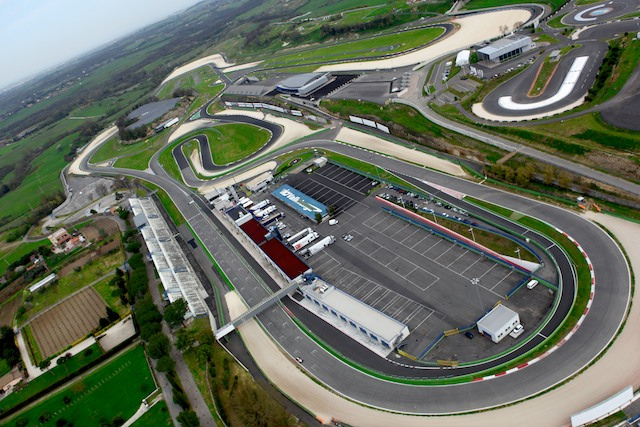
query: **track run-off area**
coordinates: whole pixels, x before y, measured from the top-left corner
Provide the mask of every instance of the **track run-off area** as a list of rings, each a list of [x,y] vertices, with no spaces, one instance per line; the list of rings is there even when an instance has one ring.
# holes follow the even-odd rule
[[[272,132],[272,137],[262,149],[240,165],[234,174],[239,175],[258,165],[256,159],[268,161],[282,153],[299,148],[328,150],[375,165],[381,169],[404,176],[413,183],[426,182],[438,186],[424,190],[444,199],[448,196],[436,188],[444,188],[501,206],[548,223],[573,241],[589,264],[591,283],[580,283],[591,290],[588,305],[575,328],[560,342],[535,358],[511,368],[486,375],[476,375],[458,383],[450,379],[466,371],[434,369],[435,377],[445,377],[438,386],[420,385],[410,380],[425,377],[426,370],[399,367],[387,361],[389,370],[404,369],[403,374],[378,374],[382,369],[363,369],[352,362],[348,354],[344,357],[349,363],[336,357],[302,328],[306,321],[313,322],[312,316],[291,301],[284,301],[238,329],[246,346],[265,375],[286,395],[324,421],[334,418],[355,425],[473,425],[512,425],[517,418],[519,425],[551,425],[566,424],[568,416],[610,396],[632,380],[636,386],[640,381],[618,372],[603,376],[603,370],[640,352],[640,341],[625,330],[603,358],[567,384],[561,384],[591,364],[611,342],[626,317],[631,295],[630,273],[623,254],[614,240],[590,219],[606,225],[623,245],[631,244],[630,224],[600,214],[595,218],[586,218],[569,211],[385,156],[373,153],[329,139],[309,138],[282,146],[276,146],[286,130],[255,118],[255,124]],[[82,152],[70,168],[73,173],[112,175],[124,174],[148,181],[164,189],[200,239],[208,251],[226,251],[229,259],[216,259],[223,270],[233,265],[251,265],[250,255],[209,209],[205,201],[172,179],[157,165],[150,165],[153,173],[92,165],[87,162],[100,143],[95,142]],[[243,301],[260,301],[271,293],[258,283],[254,274],[246,274],[246,284],[234,283],[236,290],[227,294],[225,300],[233,319],[245,309]],[[191,170],[194,186],[215,185],[215,180],[205,181],[197,177],[181,150],[175,147],[173,153],[184,177]],[[577,292],[570,282],[575,279],[575,271],[567,258],[563,264],[564,290],[569,290],[564,303],[572,305]],[[493,411],[449,417],[416,417],[401,414],[438,415],[469,412],[521,401],[526,401]],[[537,235],[533,230],[487,212],[486,215],[504,222],[507,227],[523,235]],[[256,272],[273,291],[274,280],[265,271]],[[539,345],[553,334],[553,330],[539,332],[535,339]],[[369,63],[341,64],[352,69],[364,64],[375,68],[381,66],[376,60]],[[306,362],[299,366],[291,362],[292,356],[302,354]],[[550,240],[548,250],[556,250],[559,259],[564,252]],[[458,19],[479,19],[490,21],[488,13]],[[521,11],[509,9],[512,19],[522,20]],[[440,48],[440,55],[459,48],[454,45]],[[234,274],[242,278],[249,268],[241,267]],[[404,59],[414,64],[432,57]],[[550,392],[532,399],[526,399],[552,388]],[[440,43],[454,40],[456,32]],[[411,149],[402,147],[409,158]],[[200,140],[201,154],[206,144]],[[603,387],[601,378],[609,378]]]

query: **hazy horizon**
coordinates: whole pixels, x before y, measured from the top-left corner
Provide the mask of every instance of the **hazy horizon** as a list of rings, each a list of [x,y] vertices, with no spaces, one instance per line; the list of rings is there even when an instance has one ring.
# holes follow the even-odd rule
[[[0,39],[7,41],[4,46],[5,53],[0,58],[0,90],[16,84],[36,75],[52,67],[58,66],[72,59],[144,27],[159,21],[177,12],[185,9],[203,0],[137,0],[133,2],[122,0],[112,0],[108,2],[86,2],[75,0],[35,0],[31,2],[24,2],[12,0],[0,0],[0,15],[4,24],[0,27]]]

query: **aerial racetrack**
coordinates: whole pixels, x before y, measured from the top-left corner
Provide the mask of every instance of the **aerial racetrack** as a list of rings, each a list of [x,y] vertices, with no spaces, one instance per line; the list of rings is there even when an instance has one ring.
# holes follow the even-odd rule
[[[345,345],[344,338],[314,323],[313,317],[292,301],[285,301],[286,309],[275,308],[258,316],[261,326],[252,321],[241,327],[240,332],[248,347],[267,376],[284,392],[324,421],[333,417],[354,424],[379,425],[423,425],[426,419],[419,417],[403,417],[397,414],[444,414],[474,411],[521,400],[558,385],[591,363],[611,341],[624,319],[629,306],[630,286],[629,273],[625,259],[614,241],[596,225],[571,212],[387,157],[380,156],[345,144],[339,144],[333,139],[309,138],[304,142],[281,144],[288,125],[284,124],[279,137],[272,131],[272,138],[260,151],[237,163],[237,175],[257,166],[259,161],[271,161],[278,155],[293,149],[325,149],[365,162],[373,163],[383,170],[393,171],[424,191],[488,217],[515,232],[526,235],[551,251],[563,278],[562,291],[552,317],[528,342],[529,346],[497,359],[457,368],[418,369],[371,356],[361,350],[351,353],[354,344]],[[92,146],[71,166],[80,173],[127,174],[152,182],[166,190],[194,229],[213,253],[225,246],[242,254],[244,250],[218,220],[211,220],[228,239],[211,236],[210,224],[192,219],[206,214],[207,205],[189,203],[182,186],[151,165],[156,174],[91,165],[87,161],[98,144]],[[517,219],[528,215],[550,224],[563,236],[569,236],[579,244],[591,275],[586,282],[575,275],[568,254],[555,239],[533,230],[530,224],[517,223]],[[579,328],[572,329],[566,337],[552,337],[578,297],[578,287],[589,289],[588,308]],[[506,422],[491,422],[491,415],[486,413],[462,417],[430,418],[429,422],[439,425],[498,425]],[[505,207],[508,218],[503,218],[466,202],[447,196],[442,187]],[[536,415],[518,419],[520,425],[537,424],[546,416],[534,399],[524,405]],[[246,299],[259,300],[267,295],[250,294],[254,288],[265,291],[257,282],[237,283],[236,290]],[[304,375],[293,365],[282,366],[282,351],[289,355],[304,354]],[[521,358],[516,366],[502,364],[539,345],[545,348],[526,361]],[[227,297],[232,314],[242,312],[242,304],[234,292]],[[222,269],[237,269],[237,259],[216,258]],[[518,405],[502,410],[504,414],[517,414]],[[550,336],[558,343],[547,349],[544,343]],[[269,129],[268,125],[254,117],[254,125]],[[246,122],[247,117],[240,118],[231,116],[228,121]],[[602,392],[593,384],[594,396],[603,396]],[[177,160],[184,151],[173,148]],[[192,170],[186,158],[182,170]],[[301,325],[306,325],[314,334],[305,333]],[[244,277],[245,270],[236,270],[237,275]],[[260,275],[267,283],[271,283],[268,275]],[[327,390],[314,381],[321,382],[334,392]],[[203,141],[199,141],[200,152],[204,153]],[[247,273],[247,280],[257,280]]]

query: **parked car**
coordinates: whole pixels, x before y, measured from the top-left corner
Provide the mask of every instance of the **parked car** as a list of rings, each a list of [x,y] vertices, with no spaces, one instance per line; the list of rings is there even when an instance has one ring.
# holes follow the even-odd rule
[[[474,337],[473,333],[469,332],[471,331],[467,331],[463,334],[469,339],[473,339]]]

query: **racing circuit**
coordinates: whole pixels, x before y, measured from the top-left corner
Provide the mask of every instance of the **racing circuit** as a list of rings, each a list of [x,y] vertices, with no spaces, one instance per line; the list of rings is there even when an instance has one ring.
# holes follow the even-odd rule
[[[454,342],[451,347],[468,353],[457,358],[465,364],[452,368],[400,358],[381,358],[327,324],[292,299],[282,299],[283,306],[273,306],[256,317],[264,329],[288,355],[304,357],[303,370],[339,394],[371,407],[399,413],[420,414],[444,414],[465,412],[517,402],[559,384],[589,364],[608,345],[621,324],[629,307],[630,281],[628,266],[617,244],[596,225],[568,211],[388,157],[367,152],[333,140],[336,133],[328,132],[320,139],[313,136],[295,144],[295,148],[323,149],[376,165],[382,171],[392,172],[427,195],[466,211],[474,218],[478,228],[498,227],[523,245],[535,246],[532,251],[546,266],[538,274],[558,290],[553,297],[543,294],[547,287],[537,287],[530,303],[537,306],[524,321],[529,331],[520,344],[487,360],[483,348],[469,349],[469,343]],[[426,228],[415,226],[398,207],[394,216],[382,208],[390,208],[378,198],[366,196],[363,177],[349,175],[335,165],[328,165],[309,175],[291,175],[287,183],[320,201],[336,205],[341,220],[337,230],[355,236],[351,242],[341,241],[309,261],[319,275],[378,308],[407,322],[422,338],[406,347],[415,356],[421,356],[438,332],[470,324],[492,305],[506,297],[527,275],[451,241],[434,235],[438,217],[425,222]],[[95,147],[79,158],[75,167],[86,173],[113,175],[125,173],[151,182],[166,190],[207,251],[214,257],[223,271],[232,272],[233,284],[239,296],[252,306],[283,287],[256,260],[256,255],[239,241],[219,214],[211,210],[203,198],[187,192],[152,160],[152,173],[91,165],[88,160]],[[452,194],[468,195],[544,220],[575,241],[590,265],[592,277],[591,289],[588,308],[568,337],[545,352],[515,366],[504,365],[540,345],[557,330],[570,311],[578,295],[575,272],[566,252],[552,239],[511,219],[496,215]],[[510,81],[490,95],[495,101],[495,114],[538,113],[572,101],[594,76],[591,70],[602,60],[603,50],[587,57],[579,47],[561,60],[558,72],[541,98],[531,103],[521,96],[505,94],[519,83]],[[237,175],[251,169],[256,158],[266,155],[267,161],[293,148],[273,148],[282,134],[282,128],[274,123],[244,116],[213,116],[217,121],[250,123],[272,131],[269,142],[240,165]],[[171,151],[188,186],[203,186],[181,151],[182,142]],[[207,141],[198,136],[203,166],[210,172],[224,169],[212,163]],[[349,363],[340,363],[334,354],[326,351],[313,336],[341,354]],[[521,289],[508,304],[525,308]],[[479,288],[466,288],[465,282],[482,275]],[[356,422],[348,412],[335,412],[340,419]],[[446,351],[436,348],[431,356],[444,358]],[[533,67],[517,76],[531,78]],[[401,422],[408,425],[422,420],[407,418]],[[299,401],[304,405],[313,405],[304,395]],[[300,226],[305,222],[297,218],[291,223]],[[446,284],[455,282],[453,292]],[[289,385],[279,384],[286,393]]]

